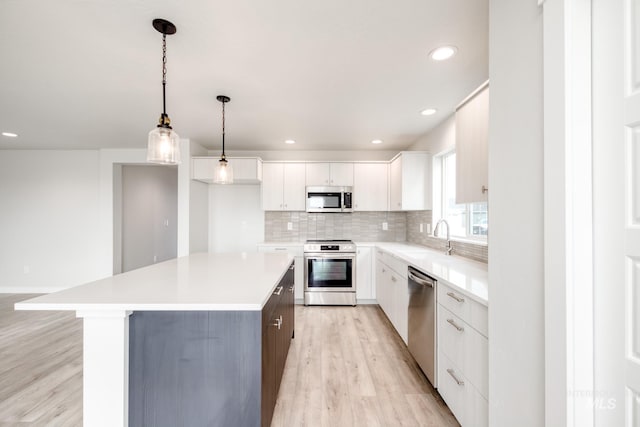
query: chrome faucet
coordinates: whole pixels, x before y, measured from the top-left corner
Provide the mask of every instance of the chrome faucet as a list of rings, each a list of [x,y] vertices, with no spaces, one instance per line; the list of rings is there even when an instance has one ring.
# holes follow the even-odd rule
[[[433,231],[433,237],[437,237],[438,232],[440,224],[443,223],[446,225],[447,232],[446,236],[447,242],[447,248],[445,254],[446,255],[451,255],[452,250],[450,238],[450,228],[448,222],[444,219],[440,219],[436,224]]]

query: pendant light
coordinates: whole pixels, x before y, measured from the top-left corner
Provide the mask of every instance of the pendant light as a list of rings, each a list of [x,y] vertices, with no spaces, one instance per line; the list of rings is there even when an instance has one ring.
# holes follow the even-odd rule
[[[163,111],[160,116],[159,123],[156,128],[149,132],[148,137],[148,142],[147,161],[151,163],[175,165],[180,163],[180,157],[179,136],[170,125],[170,119],[166,112],[166,75],[167,71],[166,66],[166,36],[177,33],[175,25],[168,21],[163,19],[153,19],[153,26],[158,32],[162,33],[162,48],[163,52],[162,63],[162,83]]]
[[[231,100],[228,96],[220,95],[216,99],[222,103],[222,152],[221,157],[216,167],[214,178],[214,183],[221,184],[233,184],[233,172],[231,164],[226,160],[225,153],[225,104]]]

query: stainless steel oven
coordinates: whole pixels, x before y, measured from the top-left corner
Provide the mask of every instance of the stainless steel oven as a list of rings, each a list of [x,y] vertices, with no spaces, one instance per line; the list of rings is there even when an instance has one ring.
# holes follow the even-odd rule
[[[337,240],[309,241],[304,245],[304,305],[356,305],[355,269],[356,253],[355,245],[352,241]]]

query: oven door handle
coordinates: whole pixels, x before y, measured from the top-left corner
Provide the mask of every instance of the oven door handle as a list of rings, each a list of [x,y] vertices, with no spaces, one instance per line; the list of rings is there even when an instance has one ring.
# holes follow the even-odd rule
[[[343,259],[356,259],[356,253],[351,254],[337,253],[330,254],[326,253],[321,254],[317,254],[305,254],[304,257],[305,259],[312,260]]]

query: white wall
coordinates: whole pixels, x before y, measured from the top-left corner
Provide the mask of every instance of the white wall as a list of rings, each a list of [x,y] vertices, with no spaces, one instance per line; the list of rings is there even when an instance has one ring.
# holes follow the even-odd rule
[[[213,185],[209,186],[209,228],[210,232],[209,243],[209,252],[256,251],[256,245],[264,240],[264,212],[262,211],[260,185]]]
[[[489,424],[493,427],[520,426],[543,426],[545,422],[544,367],[544,295],[543,234],[543,144],[542,11],[534,1],[490,0],[490,69],[491,89],[489,155],[489,204],[491,212],[491,232],[489,236],[489,343]]]
[[[435,127],[428,133],[424,135],[407,149],[411,151],[426,151],[435,155],[455,148],[455,139],[456,135],[455,130],[455,114],[452,114]]]
[[[193,180],[189,180],[189,253],[202,252],[207,252],[209,243],[209,191],[208,184]],[[192,142],[190,144],[190,156],[207,156],[207,150],[203,147]],[[184,161],[180,168],[191,167],[190,162]],[[189,170],[189,179],[190,177],[190,168]]]
[[[97,151],[1,150],[0,158],[0,292],[28,293],[33,292],[48,292],[74,286],[98,278],[100,249],[99,236],[99,155]]]

